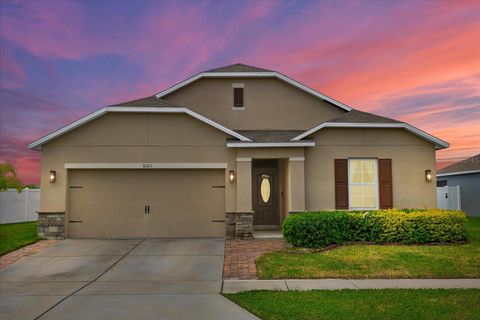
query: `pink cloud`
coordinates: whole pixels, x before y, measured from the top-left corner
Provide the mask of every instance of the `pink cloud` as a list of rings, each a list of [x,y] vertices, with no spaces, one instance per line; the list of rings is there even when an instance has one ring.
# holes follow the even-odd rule
[[[120,54],[123,49],[118,37],[122,30],[113,34],[108,38],[102,30],[94,29],[98,26],[89,21],[84,4],[76,1],[40,1],[14,2],[11,7],[3,8],[0,35],[6,40],[29,51],[33,55],[46,59],[69,59],[78,60],[82,58],[101,54],[114,53]]]
[[[27,76],[24,68],[15,58],[9,51],[0,48],[0,68],[2,71],[0,74],[0,87],[11,89],[23,87],[24,82]]]
[[[471,2],[434,2],[426,6],[417,6],[410,4],[396,8],[394,13],[355,24],[351,29],[344,29],[331,20],[340,17],[325,17],[317,12],[328,9],[328,4],[320,3],[317,9],[290,23],[286,22],[285,27],[263,35],[262,47],[246,55],[248,61],[261,61],[271,67],[282,71],[326,94],[366,111],[374,111],[386,115],[399,113],[388,100],[397,97],[408,97],[422,92],[424,87],[448,82],[448,90],[458,93],[459,98],[480,95],[478,87],[480,68],[480,18],[480,4]],[[437,154],[440,158],[463,157],[480,152],[480,116],[467,121],[463,119],[448,119],[452,113],[463,114],[474,107],[454,102],[430,104],[427,100],[420,110],[411,109],[399,117],[450,142],[452,147]],[[342,24],[352,27],[353,19],[347,15]],[[466,85],[471,89],[467,96],[462,90]],[[468,80],[476,85],[467,85]],[[353,3],[353,10],[358,10]]]
[[[235,19],[241,21],[245,22],[245,20],[249,21],[253,21],[263,19],[272,13],[279,5],[278,1],[269,0],[260,1],[248,2],[244,3],[245,5],[240,11],[240,15],[237,15]]]

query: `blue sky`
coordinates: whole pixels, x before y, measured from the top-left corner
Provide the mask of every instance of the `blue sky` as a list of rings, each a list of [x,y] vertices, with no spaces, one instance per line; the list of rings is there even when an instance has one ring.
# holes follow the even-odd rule
[[[200,71],[219,66],[240,62],[277,70],[324,93],[361,110],[398,118],[450,142],[452,147],[437,154],[441,164],[480,153],[480,2],[476,1],[114,1],[7,1],[0,2],[0,161],[14,162],[25,182],[38,182],[40,154],[25,147],[31,141],[87,113],[106,105],[153,94]]]

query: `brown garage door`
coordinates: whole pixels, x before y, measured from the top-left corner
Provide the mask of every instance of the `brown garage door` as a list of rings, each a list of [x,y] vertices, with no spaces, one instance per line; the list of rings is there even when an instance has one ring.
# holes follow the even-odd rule
[[[223,170],[185,170],[69,170],[69,196],[67,236],[71,238],[88,237],[111,238],[136,237],[223,237],[225,233],[225,224],[217,221],[225,219],[225,175]]]

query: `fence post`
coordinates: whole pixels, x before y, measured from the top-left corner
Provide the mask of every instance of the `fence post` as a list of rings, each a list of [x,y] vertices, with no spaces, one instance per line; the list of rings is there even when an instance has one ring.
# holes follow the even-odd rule
[[[442,187],[441,188],[441,192],[442,204],[441,208],[443,209],[447,209],[446,195],[448,192],[448,187],[446,186]]]
[[[25,192],[24,211],[24,215],[25,219],[24,220],[25,222],[28,221],[28,204],[29,192],[29,188],[26,188],[22,191]]]
[[[457,210],[461,210],[461,192],[460,185],[455,186],[457,187],[456,192],[457,190]]]

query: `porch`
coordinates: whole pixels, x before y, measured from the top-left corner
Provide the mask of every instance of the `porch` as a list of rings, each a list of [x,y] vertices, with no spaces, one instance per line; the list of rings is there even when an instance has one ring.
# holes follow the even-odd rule
[[[237,151],[235,179],[236,185],[236,211],[227,213],[227,239],[281,239],[281,225],[286,217],[292,212],[305,211],[305,160],[303,148],[270,148],[268,149],[241,149]]]

